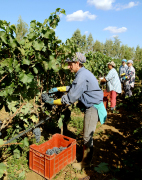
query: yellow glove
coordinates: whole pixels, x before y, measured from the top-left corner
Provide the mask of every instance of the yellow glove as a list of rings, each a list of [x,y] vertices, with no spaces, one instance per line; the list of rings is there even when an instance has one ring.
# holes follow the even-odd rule
[[[126,74],[126,73],[122,73],[121,76],[127,75]]]
[[[63,87],[57,87],[57,90],[61,92],[66,92],[66,86],[61,86]]]
[[[54,100],[53,103],[53,104],[58,105],[62,105],[61,100],[62,99],[56,99],[58,100]]]

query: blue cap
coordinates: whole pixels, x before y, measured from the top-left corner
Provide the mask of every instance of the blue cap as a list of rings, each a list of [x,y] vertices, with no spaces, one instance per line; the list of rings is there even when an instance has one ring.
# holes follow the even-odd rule
[[[74,57],[70,58],[72,59],[68,58],[67,57],[66,62],[75,62],[80,61],[78,62],[82,64],[86,62],[86,58],[82,53],[78,52],[76,52]]]
[[[127,62],[127,60],[126,59],[122,59],[122,62]]]

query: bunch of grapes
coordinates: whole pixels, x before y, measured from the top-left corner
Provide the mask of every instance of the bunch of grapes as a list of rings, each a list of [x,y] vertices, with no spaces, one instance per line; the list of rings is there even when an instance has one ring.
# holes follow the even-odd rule
[[[55,147],[51,149],[48,149],[46,152],[47,155],[53,155],[55,152],[55,154],[59,154],[59,153],[67,148],[68,147],[64,147],[60,146],[62,147],[57,148],[59,147]]]
[[[36,139],[36,143],[38,143],[40,140],[41,132],[40,128],[36,128],[33,130],[33,134],[34,134]]]

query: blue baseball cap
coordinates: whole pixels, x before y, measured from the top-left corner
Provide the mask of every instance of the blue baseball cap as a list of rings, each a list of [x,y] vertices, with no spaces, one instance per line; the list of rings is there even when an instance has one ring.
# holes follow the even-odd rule
[[[68,58],[64,61],[69,62],[75,62],[80,61],[78,62],[82,64],[86,62],[86,58],[82,53],[78,52],[76,52],[74,57],[70,58],[72,59]]]
[[[122,62],[127,62],[127,60],[126,59],[122,59]]]

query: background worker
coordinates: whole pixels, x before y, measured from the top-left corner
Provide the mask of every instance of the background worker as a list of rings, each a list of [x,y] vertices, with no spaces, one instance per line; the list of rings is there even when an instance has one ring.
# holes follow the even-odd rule
[[[127,63],[126,65],[127,60],[126,59],[122,59],[122,64],[119,69],[119,75],[122,86],[123,90],[125,85],[124,82],[123,77],[121,76],[124,72],[125,74],[128,68]]]
[[[111,105],[111,109],[112,111],[115,110],[116,106],[116,101],[117,93],[121,93],[121,85],[119,77],[117,72],[114,67],[115,67],[115,63],[112,61],[106,64],[108,64],[109,71],[110,70],[106,77],[100,81],[103,82],[107,82],[107,91],[110,92]]]
[[[124,80],[125,87],[124,85],[125,89],[124,87],[125,94],[125,97],[131,97],[132,95],[132,88],[134,88],[135,78],[135,68],[133,66],[133,61],[132,60],[128,60],[127,65],[128,65],[128,69],[127,69],[126,73],[121,74],[123,75],[122,79]]]
[[[67,86],[54,88],[49,91],[51,93],[59,91],[68,91],[67,95],[63,95],[60,99],[55,100],[51,98],[46,94],[42,94],[42,98],[44,102],[51,104],[63,105],[70,105],[76,101],[78,100],[81,108],[84,107],[85,116],[84,117],[84,131],[83,138],[84,142],[83,151],[83,157],[81,162],[79,163],[75,163],[74,162],[73,167],[79,170],[89,165],[90,165],[93,155],[93,134],[96,128],[97,123],[99,118],[102,124],[106,121],[107,113],[103,103],[103,92],[100,88],[98,84],[98,82],[95,76],[88,70],[83,67],[83,63],[87,62],[86,61],[86,57],[79,52],[78,51],[72,59],[67,58],[68,66],[69,70],[73,73],[75,73],[75,78],[72,84],[73,85]]]

